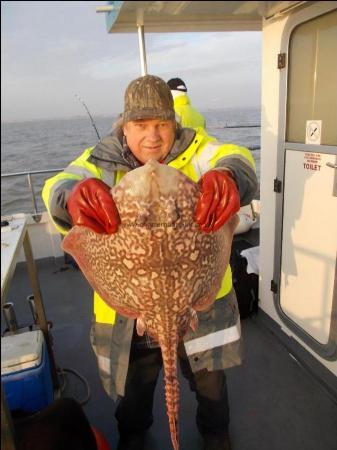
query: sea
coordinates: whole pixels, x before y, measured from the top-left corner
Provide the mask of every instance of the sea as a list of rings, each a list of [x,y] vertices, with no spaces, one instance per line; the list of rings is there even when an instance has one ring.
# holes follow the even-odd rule
[[[65,167],[88,147],[93,146],[98,142],[98,137],[89,116],[71,118],[39,120],[20,122],[6,122],[1,124],[1,215],[10,215],[18,213],[34,213],[34,206],[27,175],[8,177],[2,175],[7,174],[55,169],[55,174]],[[250,148],[256,163],[258,178],[260,173],[260,108],[228,108],[205,111],[201,111],[206,119],[206,128],[209,135],[215,137],[219,142],[239,144]],[[36,200],[37,212],[46,211],[41,198],[41,191],[46,179],[54,175],[53,173],[30,175]],[[98,134],[102,138],[109,134],[117,116],[98,116],[93,118]]]

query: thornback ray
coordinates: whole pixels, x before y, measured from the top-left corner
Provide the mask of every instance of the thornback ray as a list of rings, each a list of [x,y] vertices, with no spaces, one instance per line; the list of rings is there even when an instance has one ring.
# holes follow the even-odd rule
[[[179,412],[179,385],[177,377],[177,346],[189,327],[195,330],[197,326],[197,313],[210,307],[214,301],[229,261],[234,230],[238,222],[236,215],[215,233],[203,233],[194,220],[194,213],[200,193],[199,185],[177,170],[152,160],[143,166],[127,173],[111,191],[120,215],[121,223],[116,234],[98,234],[86,227],[74,226],[62,242],[63,250],[72,255],[90,284],[106,303],[120,314],[136,320],[138,334],[148,333],[160,344],[163,359],[166,403],[173,450],[179,450],[178,416]]]

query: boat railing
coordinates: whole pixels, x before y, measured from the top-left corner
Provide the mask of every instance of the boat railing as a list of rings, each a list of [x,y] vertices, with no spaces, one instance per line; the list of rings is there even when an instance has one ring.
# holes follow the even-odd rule
[[[37,204],[35,190],[34,192],[33,175],[37,175],[60,172],[64,170],[63,168],[55,168],[51,169],[39,170],[34,170],[11,173],[1,173],[1,179],[5,178],[20,177],[26,176],[27,178],[29,188],[33,206],[33,210],[32,214],[36,221],[40,221],[41,212],[39,212]],[[260,148],[260,145],[252,145],[247,147],[251,150],[255,150]]]
[[[52,169],[23,171],[24,172],[7,173],[1,174],[1,179],[5,178],[20,177],[26,176],[27,178],[29,188],[33,205],[33,217],[36,217],[39,221],[38,217],[40,216],[41,212],[38,211],[36,196],[34,189],[33,178],[34,175],[39,175],[43,174],[60,172],[64,170],[63,168],[56,168]]]

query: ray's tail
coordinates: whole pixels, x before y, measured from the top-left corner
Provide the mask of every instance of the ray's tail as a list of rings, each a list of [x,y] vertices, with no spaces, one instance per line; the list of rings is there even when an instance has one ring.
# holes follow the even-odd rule
[[[172,330],[170,336],[161,343],[161,347],[164,369],[165,391],[166,403],[171,439],[174,450],[179,450],[179,426],[178,422],[179,416],[179,385],[177,375],[177,335],[173,336]]]

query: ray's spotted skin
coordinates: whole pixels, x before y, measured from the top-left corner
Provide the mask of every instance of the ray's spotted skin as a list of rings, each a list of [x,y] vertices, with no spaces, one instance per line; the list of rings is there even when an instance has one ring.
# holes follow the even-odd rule
[[[63,241],[63,249],[74,257],[93,289],[113,308],[120,314],[137,320],[137,331],[141,336],[145,331],[159,342],[163,356],[166,403],[172,442],[175,450],[179,449],[178,433],[179,389],[177,377],[177,345],[190,325],[194,331],[197,327],[197,311],[207,309],[214,301],[229,261],[233,233],[238,220],[236,216],[215,233],[203,233],[193,219],[195,207],[199,194],[199,185],[177,170],[152,160],[145,165],[126,174],[118,185],[111,190],[121,218],[121,224],[116,235],[97,234],[88,228],[75,226]]]

